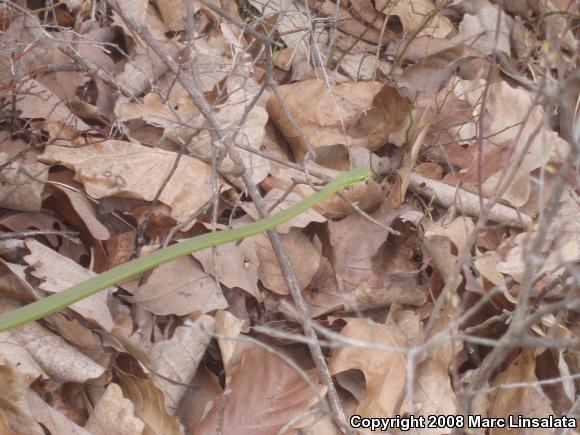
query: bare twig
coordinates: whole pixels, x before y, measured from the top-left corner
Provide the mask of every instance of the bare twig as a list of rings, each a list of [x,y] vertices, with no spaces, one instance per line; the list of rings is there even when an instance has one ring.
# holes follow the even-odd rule
[[[234,142],[223,131],[213,115],[212,111],[200,88],[181,74],[179,74],[179,66],[175,60],[166,54],[147,28],[128,16],[115,0],[105,0],[107,4],[119,14],[127,25],[164,61],[172,73],[178,75],[178,79],[206,120],[214,144],[224,144],[228,154],[235,166],[241,169],[242,177],[250,196],[254,202],[261,217],[265,217],[266,206],[250,174],[245,170],[245,166],[238,153]],[[315,341],[316,333],[312,326],[312,321],[308,313],[308,308],[302,296],[301,291],[279,234],[274,230],[269,230],[268,234],[282,270],[285,279],[300,315],[306,334],[314,341],[308,346],[312,355],[321,380],[327,388],[329,401],[335,418],[343,431],[350,432],[338,395],[327,366],[320,345]],[[196,73],[196,65],[192,64],[192,76],[195,81]]]

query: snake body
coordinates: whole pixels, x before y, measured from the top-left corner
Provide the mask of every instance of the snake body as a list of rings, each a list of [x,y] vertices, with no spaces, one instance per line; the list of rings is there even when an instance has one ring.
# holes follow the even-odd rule
[[[370,177],[371,173],[366,169],[355,169],[344,173],[328,183],[319,191],[309,196],[300,202],[278,213],[245,226],[228,230],[204,234],[167,247],[117,266],[111,269],[62,291],[22,307],[0,315],[0,331],[5,331],[31,321],[37,320],[59,311],[80,300],[167,262],[200,250],[236,241],[271,229],[312,208],[342,188],[356,184]]]

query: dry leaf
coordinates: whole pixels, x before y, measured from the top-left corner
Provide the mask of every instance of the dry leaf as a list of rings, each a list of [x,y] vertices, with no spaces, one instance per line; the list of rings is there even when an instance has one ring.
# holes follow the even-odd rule
[[[449,374],[449,367],[441,364],[432,358],[428,358],[417,366],[415,375],[416,379],[413,386],[414,392],[414,409],[420,410],[420,415],[425,416],[426,422],[429,415],[456,415],[457,411],[457,400],[450,381]],[[446,434],[451,433],[452,428],[430,429],[427,428],[414,431],[417,434]]]
[[[260,94],[261,90],[260,86],[251,79],[244,78],[247,73],[243,68],[232,72],[232,77],[227,83],[227,90],[228,98],[214,115],[216,121],[224,131],[232,131],[232,139],[235,133],[234,143],[240,146],[238,150],[239,156],[255,183],[259,183],[270,173],[270,160],[259,155],[242,149],[249,148],[259,152],[265,136],[265,127],[268,120],[268,114],[265,109],[266,101],[266,94]],[[203,130],[190,140],[191,131],[181,137],[181,143],[190,143],[189,148],[196,154],[211,159],[211,151],[214,145],[211,135],[207,128]],[[240,170],[227,155],[220,164],[220,169],[226,172],[236,173]],[[200,114],[192,125],[197,125],[206,123],[204,117]],[[241,188],[246,188],[240,178],[235,177],[232,182]],[[257,99],[253,106],[248,107],[248,103],[253,101]]]
[[[35,393],[31,391],[28,395],[28,400],[30,405],[31,413],[35,421],[39,422],[43,427],[47,428],[50,433],[55,434],[86,435],[91,435],[89,431],[76,424],[56,409],[45,402]]]
[[[372,179],[368,179],[363,182],[342,190],[341,194],[350,201],[355,203],[362,209],[366,211],[376,210],[384,198],[384,195],[380,185]],[[295,179],[304,179],[304,174],[294,169],[283,167],[279,165],[274,167],[272,172],[272,176],[266,179],[263,184],[268,189],[276,188],[285,191],[292,188],[303,197],[310,195],[316,191],[307,184],[301,184],[294,187],[290,180]],[[315,207],[315,210],[327,218],[341,218],[353,212],[351,205],[336,194],[330,197]],[[336,177],[341,172],[326,168],[314,163],[310,163],[309,168],[321,172],[330,177]]]
[[[176,410],[183,396],[187,391],[191,381],[204,354],[212,336],[215,322],[212,316],[203,315],[194,322],[188,322],[183,326],[178,327],[170,339],[155,343],[150,351],[150,358],[153,370],[159,375],[155,379],[155,383],[165,394],[165,404],[169,412]]]
[[[228,385],[228,393],[217,399],[213,408],[201,422],[194,433],[198,435],[220,432],[225,434],[236,433],[259,435],[268,435],[276,433],[291,421],[291,427],[303,427],[307,422],[304,416],[313,405],[319,401],[317,395],[322,394],[323,388],[314,384],[316,391],[312,391],[303,378],[277,356],[258,348],[246,351],[242,359],[239,368],[234,372]]]
[[[41,75],[38,80],[58,97],[68,103],[77,116],[83,116],[88,119],[102,121],[111,115],[110,110],[112,106],[113,96],[110,87],[97,80],[95,84],[97,95],[96,100],[90,99],[95,105],[89,103],[85,92],[89,86],[90,76],[79,71],[68,71],[64,70]],[[74,46],[73,52],[88,64],[97,66],[105,76],[112,77],[115,70],[115,65],[104,45],[113,42],[115,35],[111,28],[100,28],[82,35],[72,36],[68,31],[54,35],[70,47]],[[71,64],[75,61],[53,45],[54,49],[48,52],[44,59],[45,63],[62,64]]]
[[[385,53],[394,57],[404,56],[405,59],[414,62],[421,60],[442,51],[453,47],[457,45],[446,38],[435,38],[427,36],[422,36],[409,39],[400,39],[392,42],[386,49]]]
[[[248,322],[240,319],[227,311],[220,310],[216,314],[216,333],[226,338],[218,338],[218,343],[223,362],[225,372],[230,374],[234,371],[234,367],[237,366],[243,354],[243,351],[249,344],[234,340],[235,337],[239,336]]]
[[[59,163],[76,170],[75,179],[82,182],[89,195],[96,198],[115,196],[138,199],[152,200],[163,185],[166,179],[172,172],[172,168],[178,155],[174,153],[115,140],[108,140],[79,148],[55,146],[47,146],[44,153],[41,157],[42,161],[49,163]],[[158,199],[172,208],[172,213],[178,221],[185,221],[192,212],[204,205],[211,198],[211,169],[207,165],[187,156],[182,156],[171,178]]]
[[[180,404],[178,415],[182,424],[184,425],[187,433],[192,433],[211,406],[214,400],[223,394],[223,389],[221,388],[219,379],[214,373],[208,370],[205,366],[201,365],[198,369],[192,382],[196,390],[190,389],[182,400]]]
[[[120,385],[122,389],[125,397],[133,402],[135,413],[145,424],[145,433],[171,435],[182,435],[177,418],[167,412],[165,406],[165,397],[162,391],[157,388],[151,376],[141,377],[124,372],[117,368],[116,372],[120,380]]]
[[[355,412],[364,417],[393,417],[398,400],[405,387],[407,375],[405,354],[398,352],[404,350],[406,346],[406,341],[405,337],[394,324],[380,325],[364,319],[349,318],[344,320],[348,323],[342,330],[340,336],[368,343],[374,346],[384,346],[388,351],[348,346],[336,349],[333,353],[328,367],[333,375],[353,369],[361,371],[365,378],[366,391]]]
[[[204,273],[198,263],[190,257],[180,257],[168,263],[163,264],[152,271],[144,284],[139,285],[140,279],[133,280],[122,284],[123,288],[132,293],[133,297],[126,297],[129,301],[157,315],[175,314],[181,316],[198,311],[204,313],[219,309],[225,309],[228,305],[220,289],[211,276]]]
[[[313,151],[320,153],[324,148],[337,145],[350,146],[360,146],[373,150],[386,142],[390,134],[400,128],[407,114],[408,100],[400,96],[396,90],[377,82],[365,82],[328,86],[322,81],[312,80],[280,87],[279,91],[283,101],[279,102],[273,95],[270,99],[267,108],[270,115],[289,143],[297,160],[302,160],[311,146]],[[300,128],[299,130],[287,116],[281,104],[282,102],[286,108]]]
[[[39,212],[37,213],[26,213],[8,214],[4,215],[0,222],[4,226],[13,231],[17,232],[29,229],[44,230],[56,229],[59,230],[67,230],[68,228],[58,219],[52,214],[45,212]],[[55,248],[59,247],[61,243],[56,235],[52,234],[46,234],[45,237],[50,245]]]
[[[287,254],[296,276],[300,288],[306,287],[310,282],[320,266],[321,256],[307,236],[303,234],[301,230],[294,228],[287,234],[281,234],[280,237],[286,249]],[[250,238],[254,244],[259,260],[258,276],[261,282],[265,287],[274,292],[280,294],[288,294],[289,292],[281,269],[276,256],[269,239],[266,235],[262,234]]]
[[[108,240],[111,235],[107,227],[100,222],[92,205],[84,195],[76,191],[66,187],[59,183],[49,186],[48,190],[59,204],[62,214],[68,218],[69,222],[78,220],[80,225],[84,226],[95,240]],[[63,209],[69,204],[75,216],[73,218]],[[65,200],[65,204],[61,203]],[[79,218],[75,219],[77,215]]]
[[[143,101],[136,102],[128,98],[119,99],[114,110],[119,119],[125,122],[133,120],[141,120],[155,126],[161,127],[170,138],[178,137],[173,131],[183,129],[184,124],[195,128],[194,119],[199,113],[199,110],[192,104],[190,98],[182,97],[177,101],[166,102],[157,93],[148,93],[143,97]]]
[[[541,417],[546,417],[550,414],[562,415],[566,415],[573,405],[575,396],[575,387],[572,379],[566,379],[570,374],[570,369],[563,356],[563,352],[558,349],[546,349],[536,358],[536,375],[539,380],[549,380],[563,377],[562,382],[544,385],[539,389],[534,389],[537,393],[536,398],[538,402],[536,405],[539,408],[550,409]],[[559,327],[555,335],[555,339],[568,339],[572,337],[572,333],[569,330],[564,333],[559,332],[565,329],[553,318],[549,326],[554,326]]]
[[[85,427],[92,435],[142,435],[145,424],[140,419],[134,416],[134,410],[133,405],[128,399],[124,398],[120,387],[114,383],[110,383],[105,392],[96,404],[93,412],[90,416]]]
[[[448,95],[448,89],[446,86],[450,80],[456,73],[459,68],[476,57],[474,51],[461,45],[456,45],[421,59],[415,64],[405,69],[402,73],[400,79],[400,85],[408,89],[411,95],[428,101],[442,90]],[[445,110],[445,116],[448,120],[449,114]],[[448,103],[445,98],[444,104]],[[444,112],[440,107],[439,111]]]
[[[167,29],[173,31],[180,31],[185,29],[185,24],[187,13],[185,2],[184,0],[157,0],[156,4],[161,14],[164,23]]]
[[[511,387],[509,388],[501,388],[491,394],[489,412],[489,417],[508,419],[510,415],[516,415],[527,399],[528,393],[531,387]],[[534,349],[525,349],[520,354],[505,371],[496,376],[492,383],[492,386],[498,386],[503,384],[522,383],[527,383],[532,382],[535,378],[535,353]],[[511,434],[512,430],[505,428],[493,428],[490,433],[494,435]]]
[[[168,30],[158,15],[154,6],[145,0],[126,0],[118,4],[118,8],[122,8],[123,14],[127,15],[142,25],[145,25],[155,38],[160,41],[166,42],[165,34]],[[146,53],[152,55],[147,48],[147,45],[141,41],[137,34],[127,27],[123,20],[116,12],[113,12],[113,22],[124,30],[125,34],[136,40],[135,50],[139,53]]]
[[[534,105],[532,98],[526,91],[518,88],[513,88],[505,82],[501,81],[490,84],[486,104],[486,119],[484,126],[483,137],[493,136],[493,143],[486,146],[496,146],[501,145],[509,147],[514,153],[508,164],[487,179],[482,187],[486,193],[494,192],[498,183],[498,179],[504,172],[513,173],[509,187],[501,198],[516,206],[521,206],[528,200],[530,193],[530,174],[533,170],[544,166],[549,160],[551,155],[556,148],[556,143],[561,140],[556,133],[546,128],[544,111],[540,106]],[[483,89],[479,81],[465,82],[465,97],[476,108],[476,112],[480,110],[481,96]],[[517,143],[512,142],[517,138]]]
[[[452,339],[427,348],[411,362],[407,352],[423,343],[427,319],[432,336],[499,340],[511,326],[508,318],[529,271],[533,282],[529,312],[574,293],[575,267],[580,260],[580,185],[575,168],[563,173],[574,150],[571,144],[578,109],[576,3],[570,0],[513,1],[467,0],[368,0],[297,2],[292,0],[194,1],[194,29],[186,29],[186,0],[84,0],[0,2],[0,207],[0,257],[0,314],[92,276],[80,263],[98,272],[131,260],[136,242],[149,250],[213,198],[215,176],[219,191],[217,230],[235,228],[260,218],[248,199],[239,164],[222,142],[234,145],[248,175],[264,195],[269,214],[292,206],[320,188],[319,174],[332,178],[352,168],[370,168],[373,177],[330,196],[315,208],[277,227],[312,317],[342,333],[328,355],[346,416],[454,416],[459,410],[455,389],[471,391],[479,369],[492,376],[471,396],[469,414],[488,417],[565,415],[571,413],[579,382],[580,354],[573,349],[514,348],[503,361],[489,361],[489,347]],[[248,329],[254,321],[287,334],[301,333],[284,277],[268,238],[262,234],[172,261],[124,286],[133,294],[100,294],[44,319],[0,334],[0,434],[17,434],[279,434],[337,435],[339,430],[320,402],[326,390],[315,379],[313,361],[306,344]],[[580,333],[577,309],[546,314],[531,329],[538,340],[569,340]],[[209,230],[210,212],[181,230],[171,243]],[[474,245],[469,244],[483,205],[501,193]],[[542,218],[561,179],[566,184],[545,233]],[[203,116],[181,81],[192,81],[210,106]],[[455,290],[433,314],[434,302],[445,284]],[[449,435],[450,428],[419,428],[413,434]],[[476,435],[507,433],[502,429],[469,428]],[[469,308],[483,304],[466,322],[455,323]],[[83,244],[56,232],[77,230]],[[538,236],[546,238],[533,254],[529,249]],[[269,346],[267,352],[246,339],[250,336]],[[19,239],[26,230],[49,233]],[[331,317],[352,310],[357,318]],[[482,293],[503,290],[486,302]],[[217,173],[212,172],[212,155],[219,158]],[[450,281],[459,265],[465,273]],[[353,202],[371,216],[356,213]]]
[[[23,347],[49,377],[58,382],[73,382],[82,383],[99,378],[105,373],[105,368],[70,345],[62,338],[50,332],[36,323],[30,323],[9,331],[8,339]]]
[[[258,255],[255,248],[255,244],[250,240],[244,240],[240,242],[234,242],[222,245],[216,246],[217,268],[217,277],[222,284],[229,288],[233,288],[237,287],[242,289],[258,300],[262,299],[258,288],[258,272],[259,264]],[[205,272],[211,276],[215,276],[213,251],[211,248],[192,253],[193,257],[200,262]]]
[[[495,5],[490,5],[479,9],[475,15],[465,14],[462,21],[459,25],[458,34],[450,39],[454,42],[461,43],[479,50],[485,55],[490,55],[495,50],[510,54],[510,35],[513,22],[509,16],[504,13]],[[497,31],[499,26],[499,32]]]
[[[270,214],[278,213],[294,205],[304,199],[297,193],[293,192],[287,193],[278,189],[272,189],[265,195],[264,200],[266,208]],[[312,222],[324,223],[328,220],[314,209],[310,209],[305,212],[275,227],[278,232],[282,234],[286,234],[290,232],[291,228],[304,228]],[[255,220],[259,220],[260,217],[254,205],[245,203],[240,207]],[[275,204],[276,206],[272,208]]]
[[[17,367],[20,374],[26,376],[30,379],[41,379],[46,381],[49,377],[43,370],[30,352],[20,345],[18,339],[9,331],[0,332],[0,363],[9,366]],[[0,304],[1,312],[16,308],[20,305],[10,298],[2,296],[0,299]]]
[[[31,119],[42,119],[48,122],[58,122],[72,127],[78,130],[83,131],[91,129],[87,124],[71,112],[64,102],[51,91],[39,82],[35,80],[29,80],[21,91],[22,97],[17,100],[16,107],[21,112],[20,116]]]
[[[518,413],[519,414],[528,418],[548,418],[556,414],[550,405],[550,401],[542,391],[541,388],[530,388],[527,395],[526,399],[523,404]],[[553,435],[555,429],[551,428],[538,428],[534,430],[534,435]],[[517,431],[513,430],[509,432],[512,435]],[[570,431],[573,433],[579,433],[576,431]],[[533,379],[531,382],[535,382]]]
[[[8,132],[0,131],[0,166],[2,170],[0,174],[0,206],[10,209],[35,212],[40,211],[43,191],[48,177],[48,167],[36,160],[36,153],[19,154],[26,151],[27,144],[20,140],[12,140]]]
[[[320,29],[310,29],[310,27],[306,5],[288,0],[274,0],[270,1],[260,0],[250,0],[250,4],[260,12],[264,17],[271,16],[277,17],[277,28],[286,46],[296,50],[298,56],[309,58],[310,48],[308,42],[309,32],[312,31],[312,36],[317,39],[324,36],[324,32]]]
[[[367,41],[372,44],[388,44],[394,35],[388,28],[382,35],[380,30],[375,29],[360,21],[354,16],[341,4],[337,10],[337,5],[329,0],[325,0],[320,7],[321,13],[327,16],[337,17],[339,29],[357,40]]]
[[[12,431],[12,430],[7,420],[6,414],[1,408],[0,411],[0,433],[3,435],[19,435]],[[0,6],[0,15],[2,12],[2,6]]]
[[[457,399],[451,383],[450,372],[452,361],[456,353],[460,352],[461,345],[457,346],[456,343],[447,343],[429,349],[417,365],[415,373],[412,394],[412,406],[409,412],[416,416],[420,415],[425,417],[425,421],[428,421],[430,415],[455,415],[457,411]],[[393,307],[388,316],[393,319],[406,336],[410,343],[420,343],[423,336],[423,330],[421,320],[417,314],[409,310],[404,310]],[[454,309],[451,304],[447,303],[442,311],[434,328],[434,334],[446,330]],[[421,434],[426,433],[437,434],[450,433],[453,428],[423,428],[409,431],[410,433]],[[411,401],[411,396],[406,398]]]
[[[35,378],[27,376],[18,371],[14,365],[5,363],[0,366],[0,380],[3,387],[0,391],[0,407],[10,428],[18,434],[43,435],[44,433],[43,429],[34,419],[28,398],[30,384]]]
[[[140,95],[150,88],[152,83],[157,80],[167,72],[168,68],[166,64],[153,53],[137,53],[134,57],[132,61],[125,64],[125,68],[123,72],[117,75],[116,80],[122,88],[127,89],[133,95]],[[178,48],[172,43],[164,42],[162,45],[165,51],[174,57],[178,54]],[[137,49],[143,45],[136,44]]]
[[[77,319],[68,319],[63,313],[58,312],[43,320],[54,330],[58,331],[61,336],[71,344],[83,349],[89,356],[92,355],[97,357],[104,356],[104,350],[99,336],[89,328],[85,326]]]
[[[0,82],[7,83],[14,77],[22,78],[26,77],[45,61],[49,54],[53,52],[54,50],[44,32],[37,17],[31,14],[14,14],[14,9],[9,9],[9,15],[14,16],[8,28],[3,30],[0,36],[0,45],[12,53],[14,57],[10,56],[4,56],[0,57]],[[19,60],[14,63],[14,59]]]
[[[488,280],[495,285],[505,286],[505,280],[503,275],[498,270],[497,266],[500,261],[499,254],[495,251],[489,251],[475,258],[474,266],[480,274]]]
[[[412,253],[406,248],[402,238],[393,239],[387,230],[358,214],[353,214],[338,222],[334,221],[329,223],[330,245],[336,260],[334,267],[339,289],[346,293],[346,308],[352,310],[361,310],[386,306],[397,303],[419,306],[423,305],[426,299],[425,292],[417,282],[417,268],[410,260]],[[387,227],[392,226],[399,214],[406,209],[402,208],[387,213],[381,212],[372,215],[375,220]]]
[[[436,6],[428,0],[413,0],[413,2],[391,2],[387,0],[381,0],[374,4],[375,9],[388,17],[396,17],[399,21],[402,27],[403,35],[409,36],[417,32],[417,36],[446,37],[453,31],[453,26],[448,18],[436,10]]]
[[[32,275],[45,281],[38,286],[45,291],[54,293],[59,292],[95,276],[96,274],[84,268],[68,258],[61,255],[35,240],[28,240],[27,247],[31,252],[24,259],[33,268]],[[112,288],[105,290],[70,305],[71,309],[77,312],[87,319],[94,322],[107,331],[112,331],[113,321],[107,302],[108,293]]]
[[[0,287],[3,296],[10,296],[22,300],[34,301],[36,295],[34,288],[26,281],[26,267],[22,265],[6,262],[0,259]],[[21,250],[25,246],[20,246]]]

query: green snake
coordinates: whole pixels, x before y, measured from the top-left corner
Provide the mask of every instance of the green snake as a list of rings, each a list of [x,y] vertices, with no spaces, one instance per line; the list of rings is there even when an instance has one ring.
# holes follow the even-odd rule
[[[356,184],[363,181],[371,176],[371,172],[367,169],[355,169],[344,173],[328,183],[319,191],[309,196],[300,202],[278,213],[242,227],[204,234],[164,248],[120,265],[62,291],[22,307],[0,315],[0,332],[11,329],[31,321],[37,320],[59,311],[80,300],[167,262],[200,250],[236,241],[271,229],[312,208],[342,188]]]

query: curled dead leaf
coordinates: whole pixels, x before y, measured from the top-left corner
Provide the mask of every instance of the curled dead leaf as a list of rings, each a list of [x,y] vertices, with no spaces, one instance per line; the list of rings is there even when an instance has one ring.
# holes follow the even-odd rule
[[[275,354],[259,348],[255,348],[245,352],[237,370],[233,372],[227,393],[216,400],[214,406],[196,429],[194,435],[200,435],[220,431],[225,434],[236,433],[245,433],[257,435],[268,435],[279,431],[290,422],[293,428],[304,427],[313,420],[306,415],[310,408],[319,401],[323,388],[312,382],[308,383],[291,367]]]
[[[116,140],[106,140],[101,142],[79,148],[53,145],[47,146],[41,160],[48,163],[59,163],[76,170],[76,180],[82,182],[88,194],[96,198],[115,196],[138,199],[153,200],[163,185],[159,200],[172,207],[172,212],[178,221],[185,221],[192,212],[204,205],[211,198],[211,167],[189,156],[181,156],[175,172],[172,168],[179,154]],[[170,173],[172,175],[165,186],[163,186]]]
[[[335,375],[353,369],[360,370],[364,375],[366,391],[359,401],[356,413],[365,417],[393,417],[399,397],[405,387],[407,375],[406,366],[406,357],[402,352],[407,345],[405,335],[394,325],[381,325],[365,319],[349,318],[344,319],[347,323],[340,333],[341,336],[362,342],[361,347],[346,346],[337,348],[333,353],[329,366],[331,373]],[[377,346],[385,346],[385,351],[363,347],[365,342]]]
[[[196,261],[189,256],[179,258],[171,262],[162,265],[152,271],[145,283],[141,284],[139,279],[131,280],[120,285],[134,296],[127,297],[128,300],[153,313],[159,315],[175,314],[181,316],[198,311],[204,313],[225,308],[229,305],[212,277],[204,272]]]
[[[360,146],[373,150],[387,142],[389,134],[399,129],[407,115],[408,100],[400,96],[395,88],[388,87],[378,82],[356,82],[328,86],[322,81],[308,80],[295,84],[280,86],[279,92],[283,101],[278,101],[275,96],[270,97],[267,107],[268,112],[289,143],[297,160],[302,160],[309,151],[318,154],[323,148],[337,145],[352,146]],[[293,121],[288,117],[288,113],[292,116]]]

